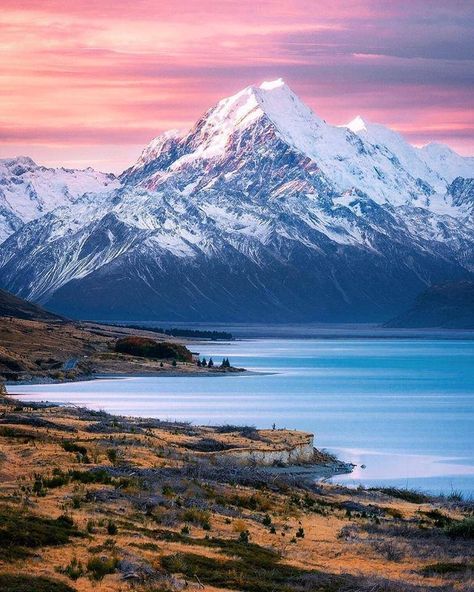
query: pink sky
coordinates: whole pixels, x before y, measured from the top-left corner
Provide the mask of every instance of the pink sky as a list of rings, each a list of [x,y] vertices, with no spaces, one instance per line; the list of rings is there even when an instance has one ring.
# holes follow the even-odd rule
[[[149,140],[168,128],[186,128],[218,100],[250,84],[281,77],[321,116],[333,124],[345,123],[357,115],[394,127],[414,143],[445,142],[463,154],[474,154],[473,88],[474,84],[474,3],[470,0],[277,0],[182,0],[178,3],[161,0],[1,0],[0,23],[0,158],[25,153],[45,165],[88,166],[118,172],[130,164]]]

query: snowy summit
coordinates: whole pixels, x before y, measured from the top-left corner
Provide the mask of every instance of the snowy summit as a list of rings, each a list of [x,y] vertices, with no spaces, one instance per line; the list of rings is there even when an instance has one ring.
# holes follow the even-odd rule
[[[360,320],[377,322],[397,315],[425,285],[474,273],[474,159],[460,156],[446,146],[432,145],[420,149],[411,145],[396,131],[358,116],[345,126],[332,126],[311,110],[281,79],[247,87],[213,106],[189,130],[168,132],[153,139],[136,162],[117,179],[90,171],[47,170],[30,163],[1,164],[0,223],[6,241],[0,246],[0,272],[4,288],[54,307],[58,312],[90,318],[146,318],[225,321],[279,321],[283,312],[286,321]]]

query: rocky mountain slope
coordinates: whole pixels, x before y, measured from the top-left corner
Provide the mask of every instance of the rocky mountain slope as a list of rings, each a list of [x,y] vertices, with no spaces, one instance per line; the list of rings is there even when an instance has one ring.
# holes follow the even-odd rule
[[[0,279],[2,286],[69,315],[91,318],[233,321],[379,321],[392,317],[407,307],[422,288],[436,282],[474,277],[474,233],[472,189],[474,159],[461,157],[446,147],[433,144],[418,150],[393,131],[358,117],[346,126],[331,126],[311,111],[280,79],[257,87],[248,87],[209,110],[190,131],[163,133],[147,147],[135,165],[121,175],[121,186],[111,191],[85,195],[22,226],[0,246]]]
[[[414,305],[388,324],[389,327],[433,327],[467,329],[474,329],[474,281],[460,281],[446,283],[432,286],[423,292],[416,300]]]
[[[90,168],[83,170],[77,170],[61,168],[56,169],[39,166],[30,157],[19,157],[8,159],[0,159],[0,243],[26,223],[43,215],[59,206],[73,203],[86,192],[99,193],[103,191],[109,191],[119,186],[119,182],[114,175],[97,172]]]

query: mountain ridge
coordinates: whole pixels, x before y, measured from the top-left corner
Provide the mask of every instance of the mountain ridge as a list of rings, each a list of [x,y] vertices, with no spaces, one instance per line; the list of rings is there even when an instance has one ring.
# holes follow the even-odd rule
[[[97,193],[101,191],[107,191],[118,186],[116,178],[112,173],[101,173],[89,167],[85,169],[51,168],[39,165],[26,155],[17,157],[0,159],[0,243],[25,224],[60,206],[72,203],[86,193]]]
[[[386,320],[406,308],[423,286],[474,275],[474,235],[469,179],[455,174],[457,166],[464,175],[474,160],[431,148],[428,156],[383,126],[362,122],[355,132],[345,126],[331,126],[313,112],[280,80],[249,87],[211,107],[189,130],[158,135],[144,150],[136,164],[120,175],[120,184],[109,192],[85,195],[19,228],[0,247],[0,282],[8,289],[48,305],[65,314],[95,318],[182,320],[371,320]],[[443,177],[437,164],[442,155],[448,175]],[[439,170],[429,167],[430,157]]]

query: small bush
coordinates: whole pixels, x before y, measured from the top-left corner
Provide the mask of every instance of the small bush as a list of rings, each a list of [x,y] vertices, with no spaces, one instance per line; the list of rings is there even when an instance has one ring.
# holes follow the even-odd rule
[[[67,576],[75,582],[80,577],[84,576],[85,572],[82,564],[75,556],[66,567],[58,570],[61,573]]]
[[[162,494],[166,497],[172,497],[176,494],[175,493],[172,487],[168,484],[164,484],[162,488]]]
[[[389,561],[398,562],[402,561],[405,556],[405,552],[403,548],[399,545],[391,541],[381,541],[373,544],[374,549]]]
[[[462,491],[458,490],[452,490],[450,494],[447,497],[448,501],[457,502],[461,502],[464,500],[464,496]]]
[[[210,529],[210,512],[194,506],[186,509],[183,513],[182,519],[187,522],[190,522],[199,525],[205,529]]]
[[[80,534],[75,528],[71,518],[67,516],[61,516],[56,520],[20,512],[11,508],[2,508],[0,512],[0,555],[6,558],[26,555],[24,549],[40,548],[44,546],[55,546],[67,544],[72,536],[76,536]]]
[[[298,538],[304,538],[305,535],[304,530],[301,526],[297,531],[295,536]]]
[[[217,503],[234,505],[238,507],[261,512],[267,512],[272,509],[273,505],[272,500],[267,496],[260,493],[249,495],[241,495],[237,494],[216,496],[216,501]]]
[[[89,519],[86,526],[86,529],[88,533],[93,534],[95,531],[95,523],[93,520]]]
[[[385,488],[370,488],[369,491],[379,491],[389,496],[413,503],[419,504],[431,502],[431,498],[427,495],[419,491],[406,488],[401,488],[387,487]]]
[[[88,560],[87,566],[87,570],[89,573],[91,579],[95,581],[101,581],[106,575],[114,573],[118,565],[118,559],[113,557],[111,558],[106,558],[95,556]]]
[[[112,521],[110,519],[107,525],[107,533],[112,536],[116,535],[118,530],[116,524]]]
[[[108,458],[111,463],[115,465],[117,461],[117,451],[114,449],[107,449],[106,453]]]
[[[68,452],[76,453],[80,454],[84,456],[87,456],[87,448],[81,445],[79,445],[71,441],[64,441],[62,444],[63,449]]]
[[[428,565],[423,568],[420,572],[422,575],[426,576],[441,575],[439,576],[457,574],[465,572],[469,570],[474,570],[474,563],[448,562],[439,562],[437,563]]]
[[[395,508],[388,507],[384,507],[383,510],[386,514],[392,517],[397,520],[402,520],[403,516],[402,512]]]
[[[452,538],[459,538],[469,540],[474,539],[474,517],[465,518],[460,521],[453,522],[444,528],[445,533]]]
[[[248,544],[250,539],[250,534],[248,530],[240,532],[239,538],[239,542],[244,544]]]
[[[438,509],[434,509],[423,513],[423,515],[430,519],[434,521],[434,526],[442,528],[447,527],[453,523],[453,519],[439,511]]]
[[[272,524],[272,520],[269,514],[266,514],[263,519],[262,522],[263,525],[266,526],[271,526]]]
[[[76,592],[71,586],[57,580],[45,577],[41,577],[21,574],[17,575],[5,574],[0,574],[0,590],[7,592]]]
[[[243,532],[247,530],[247,526],[246,522],[240,519],[238,519],[233,522],[232,527],[233,531],[237,533],[239,533]]]

